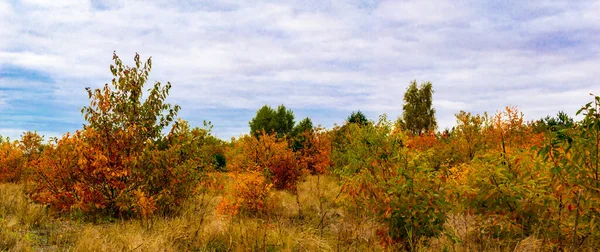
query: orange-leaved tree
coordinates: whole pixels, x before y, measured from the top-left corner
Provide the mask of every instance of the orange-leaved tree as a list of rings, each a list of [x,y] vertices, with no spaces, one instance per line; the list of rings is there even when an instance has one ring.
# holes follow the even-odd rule
[[[267,179],[271,182],[276,189],[288,190],[296,195],[297,202],[299,210],[299,215],[302,215],[297,186],[298,182],[302,179],[306,172],[299,163],[297,156],[289,146],[289,142],[285,139],[277,138],[276,134],[267,134],[263,131],[258,137],[249,136],[245,136],[235,140],[228,152],[228,169],[233,171],[244,172],[262,172]]]
[[[332,148],[331,139],[329,134],[321,128],[318,128],[314,130],[308,130],[301,134],[303,140],[300,145],[301,147],[296,153],[298,157],[299,164],[303,169],[312,173],[313,174],[325,174],[330,169],[331,163],[330,157]]]
[[[302,168],[299,164],[295,154],[289,146],[287,140],[283,139],[278,139],[275,134],[267,134],[263,131],[259,137],[244,136],[234,142],[233,147],[229,149],[228,165],[228,169],[234,171],[252,171],[263,172],[266,178],[270,179],[276,189],[284,189],[294,191],[298,182],[301,178],[304,172]]]
[[[454,132],[457,136],[457,145],[459,148],[459,152],[464,159],[464,161],[471,161],[475,156],[476,152],[484,149],[484,139],[482,133],[489,121],[487,113],[474,115],[469,112],[461,111],[455,115],[457,120],[457,125]]]
[[[24,161],[22,149],[19,146],[18,142],[14,141],[10,141],[7,137],[6,139],[0,136],[0,182],[17,182],[21,177],[24,165]]]
[[[267,182],[264,176],[260,172],[250,171],[251,172],[235,173],[235,172],[230,175],[233,179],[233,183],[231,187],[227,188],[226,194],[217,206],[217,213],[233,216],[237,215],[243,212],[249,214],[268,214],[272,206],[268,201],[270,194],[270,190],[273,184]]]
[[[35,187],[31,194],[39,202],[48,204],[61,211],[79,210],[88,213],[99,213],[110,216],[132,216],[139,207],[139,195],[144,195],[143,209],[137,211],[146,214],[153,211],[155,203],[159,208],[177,206],[181,201],[181,191],[193,188],[193,170],[182,171],[184,161],[173,147],[182,145],[168,142],[162,132],[175,118],[179,108],[165,102],[172,84],[156,82],[145,92],[143,88],[147,82],[152,63],[151,58],[142,63],[138,54],[134,56],[135,65],[131,67],[124,65],[119,57],[113,54],[114,64],[109,67],[114,77],[111,84],[105,84],[103,88],[94,90],[87,88],[90,104],[81,110],[87,123],[72,136],[68,134],[45,151],[34,172]]]

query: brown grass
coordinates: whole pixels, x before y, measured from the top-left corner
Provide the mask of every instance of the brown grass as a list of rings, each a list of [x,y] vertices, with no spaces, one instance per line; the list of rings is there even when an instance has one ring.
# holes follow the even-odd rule
[[[341,185],[334,176],[309,176],[298,188],[304,218],[299,218],[295,195],[285,191],[272,191],[270,199],[276,206],[269,214],[261,216],[219,216],[215,209],[222,196],[221,191],[210,191],[192,198],[183,206],[179,215],[171,218],[155,217],[149,220],[131,220],[97,224],[84,222],[75,217],[64,217],[52,216],[44,207],[27,200],[23,185],[13,184],[0,184],[0,251],[207,251],[393,251],[399,248],[382,248],[374,231],[381,225],[375,221],[344,210],[343,204],[345,200],[340,194]],[[469,217],[452,215],[449,219],[443,236],[418,242],[417,247],[419,251],[545,251],[540,240],[532,236],[514,243],[509,247],[492,240],[474,239],[472,235],[476,223]]]

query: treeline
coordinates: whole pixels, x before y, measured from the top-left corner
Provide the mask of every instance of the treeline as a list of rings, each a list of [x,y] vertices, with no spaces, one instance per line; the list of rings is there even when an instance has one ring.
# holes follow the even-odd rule
[[[494,241],[509,249],[525,238],[536,237],[546,249],[570,250],[598,248],[600,207],[600,111],[600,96],[577,111],[584,119],[575,121],[563,113],[527,123],[517,108],[508,107],[492,116],[461,111],[456,114],[456,127],[438,132],[432,101],[432,83],[410,83],[404,97],[403,116],[397,120],[390,120],[384,115],[372,121],[359,111],[352,113],[342,125],[327,129],[315,127],[308,117],[296,123],[293,112],[282,105],[275,109],[265,105],[249,123],[250,133],[226,142],[212,136],[210,122],[199,128],[191,128],[187,122],[177,118],[178,106],[164,103],[172,84],[154,83],[143,98],[143,92],[152,64],[150,59],[143,62],[135,55],[135,67],[125,66],[116,55],[110,69],[115,78],[101,89],[89,90],[90,104],[81,110],[87,123],[82,129],[46,143],[37,133],[26,132],[18,142],[0,138],[0,182],[26,183],[29,197],[57,214],[85,216],[88,220],[142,218],[177,215],[179,206],[189,197],[209,191],[224,190],[216,211],[224,216],[249,216],[268,219],[275,203],[270,199],[272,190],[285,190],[295,195],[299,219],[303,219],[303,208],[299,199],[298,183],[308,176],[328,176],[336,178],[341,187],[338,195],[346,218],[375,220],[378,224],[377,233],[384,246],[409,249],[434,237],[446,236],[457,244],[472,242],[483,244]],[[323,217],[315,229],[326,232],[327,205],[335,204],[319,197]],[[447,223],[464,220],[467,235],[460,235]],[[225,188],[218,174],[228,173],[233,186]]]

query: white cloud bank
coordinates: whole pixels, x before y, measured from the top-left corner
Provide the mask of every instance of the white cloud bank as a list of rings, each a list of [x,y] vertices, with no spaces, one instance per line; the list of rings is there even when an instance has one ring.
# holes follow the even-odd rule
[[[129,64],[135,51],[155,61],[151,79],[173,83],[170,101],[183,106],[182,116],[198,126],[203,119],[212,120],[219,135],[224,138],[245,132],[254,110],[265,104],[285,104],[301,115],[328,126],[344,120],[350,111],[360,109],[372,116],[387,112],[392,118],[401,114],[402,93],[411,80],[432,81],[435,91],[434,103],[441,128],[454,125],[454,114],[462,109],[479,113],[485,111],[493,112],[507,105],[518,105],[530,120],[563,110],[571,114],[590,98],[589,93],[598,91],[597,71],[600,67],[600,1],[509,2],[503,1],[163,1],[0,1],[0,69],[24,69],[48,75],[52,102],[58,107],[75,111],[86,103],[85,86],[99,87],[111,79],[108,69],[114,49]],[[4,77],[0,76],[0,91],[5,88],[0,100],[0,118],[15,115],[3,109],[18,106],[11,98],[11,83],[16,76]],[[0,124],[0,128],[36,130],[34,126]],[[65,121],[79,122],[79,115],[72,113],[64,116]],[[72,126],[56,126],[59,132],[75,129],[79,124],[73,122]],[[49,121],[45,127],[50,128],[55,124]]]

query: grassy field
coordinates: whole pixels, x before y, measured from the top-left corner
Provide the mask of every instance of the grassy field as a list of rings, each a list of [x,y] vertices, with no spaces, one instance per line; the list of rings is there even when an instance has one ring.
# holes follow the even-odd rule
[[[29,201],[24,192],[26,186],[19,184],[0,184],[0,251],[204,251],[393,251],[398,248],[381,246],[375,231],[379,224],[372,220],[359,218],[343,211],[341,203],[345,200],[338,196],[340,186],[334,177],[323,177],[311,176],[299,185],[300,201],[304,218],[299,218],[295,196],[285,191],[272,191],[270,199],[274,204],[274,208],[268,216],[239,215],[233,218],[217,214],[215,209],[222,196],[221,192],[213,191],[196,197],[186,203],[180,214],[173,218],[154,217],[148,220],[106,220],[95,223],[87,222],[76,216],[54,216],[43,207]],[[492,240],[481,240],[466,236],[470,223],[468,218],[453,216],[447,224],[445,233],[456,236],[447,235],[426,241],[420,241],[416,248],[422,251],[534,251],[542,249],[539,240],[532,237],[520,241],[514,246],[502,246]]]

